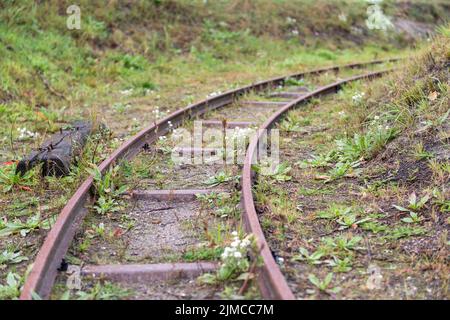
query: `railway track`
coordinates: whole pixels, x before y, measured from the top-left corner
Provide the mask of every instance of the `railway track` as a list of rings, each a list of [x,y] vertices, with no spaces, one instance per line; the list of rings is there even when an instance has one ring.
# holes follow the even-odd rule
[[[203,121],[203,127],[215,127],[220,129],[256,126],[260,129],[269,129],[289,110],[313,98],[338,91],[340,87],[352,81],[377,77],[388,71],[384,69],[351,76],[310,90],[304,87],[286,85],[289,79],[302,79],[347,70],[359,69],[396,61],[398,59],[388,59],[319,69],[260,82],[215,96],[177,111],[144,129],[127,141],[108,158],[99,165],[99,170],[103,173],[119,163],[127,163],[140,156],[148,156],[158,152],[155,146],[162,137],[185,125],[188,120],[203,117],[210,118]],[[21,299],[32,299],[36,294],[41,298],[49,298],[63,260],[67,253],[76,234],[81,227],[93,200],[92,190],[95,179],[91,176],[86,179],[61,211],[39,252],[22,290]],[[128,200],[137,203],[141,200],[146,216],[134,206],[132,213],[147,232],[139,235],[147,239],[147,244],[135,247],[135,255],[146,250],[156,239],[153,233],[159,230],[144,223],[143,217],[159,216],[159,225],[171,213],[179,220],[188,221],[194,217],[186,212],[195,212],[199,208],[194,204],[198,195],[213,192],[233,192],[234,184],[227,189],[217,188],[202,188],[200,183],[186,183],[187,179],[197,173],[188,167],[179,166],[176,172],[167,172],[177,176],[183,187],[167,184],[169,188],[162,188],[151,181],[146,187],[128,191]],[[246,232],[256,236],[263,264],[258,271],[258,282],[262,299],[295,299],[273,256],[262,231],[255,208],[252,191],[252,164],[258,156],[258,149],[267,131],[257,129],[257,134],[252,138],[244,155],[245,160],[242,166],[236,168],[240,171],[241,181],[236,190],[241,197],[242,209],[242,218]],[[114,262],[105,264],[86,264],[80,274],[143,285],[162,280],[195,278],[203,273],[215,270],[217,264],[213,262],[181,262],[165,261],[154,263],[137,263],[127,264]],[[175,241],[169,237],[163,238],[166,242],[178,241],[175,235],[182,231],[172,227],[161,227],[167,232],[174,232]],[[176,152],[193,154],[206,152],[192,147],[187,147]],[[242,96],[259,95],[257,100],[243,100]],[[166,225],[173,225],[174,221],[168,221]],[[214,166],[209,170],[217,170]]]

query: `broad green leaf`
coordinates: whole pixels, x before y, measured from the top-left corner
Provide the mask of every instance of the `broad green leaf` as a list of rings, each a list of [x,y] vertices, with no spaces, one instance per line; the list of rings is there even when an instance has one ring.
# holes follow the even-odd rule
[[[331,282],[333,277],[333,273],[328,273],[323,282],[323,286],[324,288],[328,287],[328,286]]]
[[[11,272],[9,272],[7,276],[6,281],[7,285],[11,287],[17,287],[18,285],[17,279],[16,279],[18,276]]]
[[[400,206],[394,205],[393,206],[393,207],[400,211],[407,212],[411,211],[410,210]]]
[[[320,280],[313,274],[309,274],[308,278],[311,283],[317,287],[320,288]]]

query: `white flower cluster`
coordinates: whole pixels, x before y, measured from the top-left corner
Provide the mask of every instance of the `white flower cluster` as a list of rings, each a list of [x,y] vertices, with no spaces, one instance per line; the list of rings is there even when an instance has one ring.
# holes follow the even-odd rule
[[[234,232],[232,232],[233,237],[233,241],[230,245],[230,246],[225,248],[224,251],[221,256],[222,260],[226,261],[227,260],[231,258],[232,259],[241,259],[246,257],[246,252],[248,247],[250,246],[251,242],[250,240],[246,238],[242,240],[239,238],[238,234],[235,230]]]
[[[174,129],[172,132],[172,139],[177,140],[178,140],[183,137],[186,130],[182,128],[178,129]]]
[[[225,139],[227,140],[232,139],[230,140],[239,139],[252,135],[250,134],[254,133],[254,129],[250,128],[245,128],[235,127],[233,131],[231,136],[226,136]]]
[[[363,92],[356,92],[352,97],[353,102],[356,103],[360,103],[365,95],[365,93]]]
[[[209,98],[217,96],[223,93],[220,91],[216,91],[218,92],[213,92],[207,95],[207,98]]]
[[[156,119],[162,118],[168,114],[169,112],[170,114],[170,110],[162,111],[160,111],[159,106],[156,106],[154,110],[151,112],[155,115]]]
[[[132,94],[133,93],[133,89],[126,89],[119,92],[123,95],[126,95],[127,96]]]
[[[375,131],[379,133],[384,132],[390,130],[391,128],[386,120],[387,119],[380,118],[380,116],[376,115],[375,115],[370,123],[371,128],[374,128],[371,130],[377,130]]]
[[[346,22],[347,20],[347,16],[346,14],[342,12],[343,13],[341,13],[338,15],[338,19],[343,22]]]
[[[368,4],[376,5],[380,4],[384,1],[382,0],[366,0],[366,2],[370,3]]]
[[[130,125],[131,130],[135,130],[136,131],[140,129],[142,124],[141,120],[140,122],[135,116],[132,120],[131,127]]]
[[[149,93],[155,92],[153,90],[149,89],[144,89],[143,94],[146,95],[151,94]]]
[[[158,106],[157,106],[154,108],[156,109],[151,112],[156,116],[154,117],[159,118],[161,117],[161,113]]]
[[[287,16],[286,21],[288,24],[294,24],[298,21],[294,18],[288,17]]]
[[[390,18],[384,14],[379,4],[383,1],[381,0],[371,0],[367,2],[369,2],[373,4],[374,5],[369,6],[367,10],[368,17],[366,20],[366,26],[371,30],[381,30],[385,31],[389,29],[389,28],[393,28],[393,23],[392,23]]]
[[[29,138],[34,138],[39,136],[39,133],[36,133],[28,130],[28,129],[24,127],[22,128],[17,128],[18,133],[19,131],[19,135],[18,139],[21,140],[25,140]]]
[[[381,131],[386,130],[386,131],[390,129],[391,127],[388,125],[382,126],[384,125],[379,124],[378,127],[378,131]]]

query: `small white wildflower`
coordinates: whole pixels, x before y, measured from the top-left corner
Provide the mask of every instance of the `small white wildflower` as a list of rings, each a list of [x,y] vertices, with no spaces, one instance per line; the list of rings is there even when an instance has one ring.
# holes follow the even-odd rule
[[[235,258],[241,258],[242,256],[243,255],[239,252],[235,252],[234,255]]]
[[[297,22],[298,21],[294,18],[288,17],[287,16],[286,21],[288,24],[293,24]]]
[[[246,239],[245,239],[241,242],[240,246],[241,248],[245,248],[249,246],[250,245],[250,241]]]
[[[230,234],[233,236],[237,236],[238,234],[238,232],[236,231],[234,231]]]
[[[356,92],[352,97],[352,99],[354,103],[358,103],[361,102],[365,94],[366,93],[360,92]]]
[[[174,129],[172,134],[172,138],[176,140],[178,140],[178,139],[183,137],[183,130],[181,129]]]
[[[123,95],[128,95],[132,94],[133,90],[134,89],[126,89],[119,92]]]
[[[218,92],[213,92],[207,95],[207,98],[214,97],[219,95],[223,92],[220,91],[216,91]]]
[[[347,20],[347,15],[344,13],[340,13],[338,16],[339,20],[343,22],[346,22]]]
[[[295,30],[292,30],[292,34],[295,36],[299,35],[299,31],[297,29],[293,29]]]
[[[25,128],[17,128],[18,133],[19,131],[19,137],[17,137],[21,140],[23,139],[34,138],[40,135],[38,134],[40,133],[36,133],[31,131],[24,127]]]
[[[230,253],[228,254],[233,253],[236,251],[236,248],[232,247],[226,247],[225,250],[225,252]]]
[[[231,247],[235,248],[239,246],[240,242],[239,240],[237,240],[233,241],[230,245],[231,245]]]
[[[389,29],[395,27],[391,21],[390,17],[386,16],[382,10],[379,4],[383,0],[371,0],[367,2],[373,4],[367,8],[367,13],[368,17],[365,22],[367,27],[371,30],[376,29],[385,31]]]

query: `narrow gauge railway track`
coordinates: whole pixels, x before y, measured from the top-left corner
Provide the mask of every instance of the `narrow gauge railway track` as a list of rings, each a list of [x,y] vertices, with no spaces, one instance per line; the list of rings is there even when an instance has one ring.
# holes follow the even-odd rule
[[[394,62],[399,59],[387,59],[319,69],[263,81],[215,96],[177,111],[141,131],[125,143],[99,165],[99,170],[103,173],[120,161],[128,161],[134,158],[142,151],[158,141],[159,137],[166,135],[185,121],[201,116],[210,111],[231,105],[244,95],[252,92],[259,93],[285,84],[286,79],[301,79],[307,76],[313,76],[345,69],[357,69],[372,65]],[[91,189],[94,183],[93,177],[88,177],[81,185],[62,210],[39,251],[22,290],[21,299],[32,299],[35,294],[44,299],[49,297],[63,259],[69,248],[88,211],[88,206],[92,199]],[[272,299],[295,299],[277,265],[265,240],[255,209],[252,192],[252,161],[255,157],[259,141],[263,136],[263,131],[258,130],[257,135],[250,141],[242,171],[241,190],[243,209],[242,213],[246,232],[254,234],[261,249],[263,265],[258,272],[258,283],[263,298]],[[106,265],[88,266],[82,270],[85,275],[101,275],[113,280],[136,281],[142,283],[163,279],[191,278],[215,269],[215,263],[172,263],[120,265]],[[238,101],[247,109],[260,106],[269,106],[276,109],[258,129],[269,129],[289,110],[314,97],[338,91],[340,87],[348,82],[380,76],[387,71],[383,70],[355,76],[321,87],[310,92],[277,92],[268,96],[286,99],[282,101]],[[137,199],[173,201],[187,201],[195,199],[196,194],[208,192],[205,190],[171,190],[148,190],[131,192],[133,198]],[[212,126],[220,124],[219,120],[208,120],[204,123]],[[230,122],[229,126],[246,126],[244,122]]]

